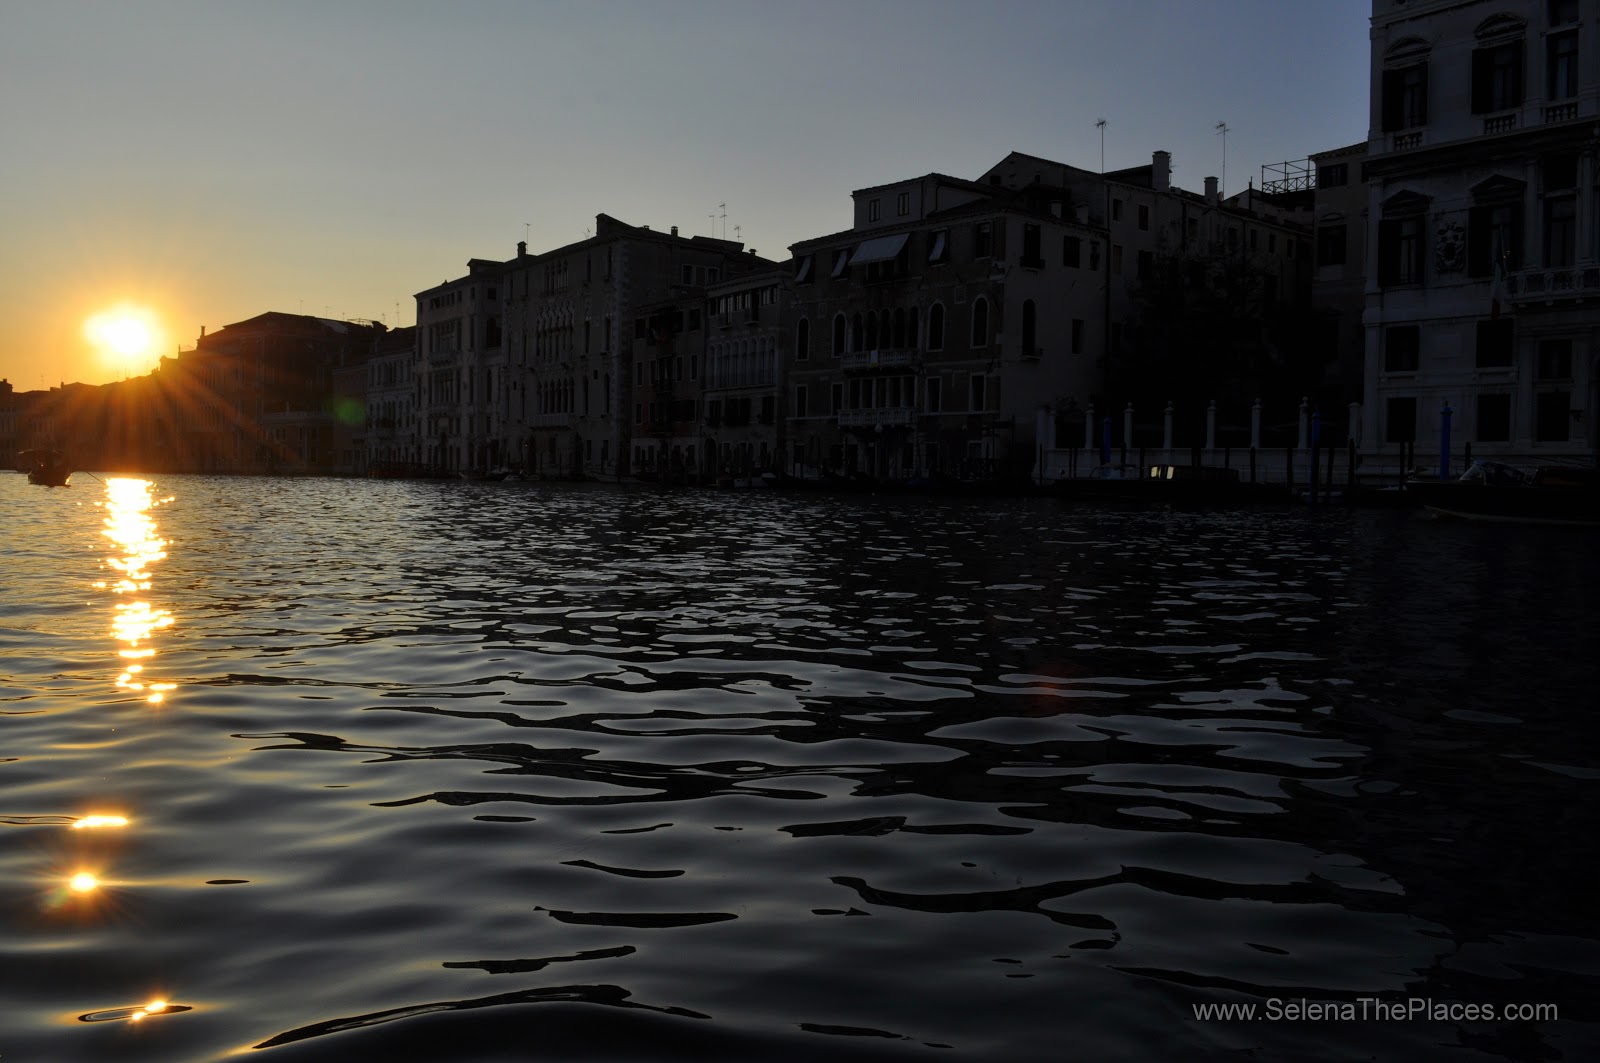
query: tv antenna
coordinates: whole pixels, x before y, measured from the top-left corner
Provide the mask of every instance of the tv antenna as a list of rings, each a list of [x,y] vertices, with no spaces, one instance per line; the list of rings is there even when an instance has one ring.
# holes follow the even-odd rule
[[[1103,176],[1105,170],[1105,158],[1104,139],[1105,135],[1104,131],[1108,121],[1102,117],[1097,120],[1095,124],[1100,134],[1100,170]]]
[[[1218,199],[1225,198],[1226,176],[1226,136],[1229,130],[1226,122],[1218,122],[1215,127],[1216,131],[1222,138],[1222,160],[1221,183]]]

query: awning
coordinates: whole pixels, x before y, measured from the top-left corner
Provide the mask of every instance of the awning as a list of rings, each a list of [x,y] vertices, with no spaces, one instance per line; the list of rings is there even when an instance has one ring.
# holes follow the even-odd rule
[[[809,280],[813,262],[813,256],[807,255],[800,259],[796,275],[794,279],[795,283],[805,283]]]
[[[865,241],[857,248],[849,263],[852,267],[868,263],[893,260],[905,246],[909,237],[909,233],[900,233],[890,236],[881,237]]]

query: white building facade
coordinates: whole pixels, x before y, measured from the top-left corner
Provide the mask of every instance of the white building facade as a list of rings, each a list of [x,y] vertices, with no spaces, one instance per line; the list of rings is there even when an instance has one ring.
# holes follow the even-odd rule
[[[1446,423],[1455,463],[1469,441],[1474,455],[1528,462],[1593,459],[1596,447],[1596,355],[1600,344],[1600,174],[1593,128],[1600,111],[1600,0],[1374,0],[1372,20],[1371,115],[1365,172],[1369,221],[1366,272],[1363,450],[1414,444],[1417,465],[1437,466]]]

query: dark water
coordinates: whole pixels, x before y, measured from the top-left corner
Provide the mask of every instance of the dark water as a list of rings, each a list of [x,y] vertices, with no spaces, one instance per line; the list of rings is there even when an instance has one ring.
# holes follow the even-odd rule
[[[83,473],[63,492],[0,475],[0,1061],[268,1059],[1585,1059],[1596,1055],[1600,922],[1595,911],[1598,538],[1562,530],[1453,526],[1395,513],[1119,513],[1075,511],[1049,503],[654,492],[610,488],[189,478],[101,483]],[[1200,1003],[1355,1005],[1364,998],[1483,1005],[1555,1004],[1560,1019],[1201,1021]],[[125,825],[74,826],[88,815],[126,816]]]

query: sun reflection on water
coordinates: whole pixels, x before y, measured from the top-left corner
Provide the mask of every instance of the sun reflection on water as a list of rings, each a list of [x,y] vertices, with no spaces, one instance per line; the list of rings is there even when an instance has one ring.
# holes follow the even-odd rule
[[[104,536],[121,552],[106,559],[107,565],[121,575],[115,582],[97,584],[120,596],[112,620],[112,635],[124,645],[118,652],[124,663],[115,686],[142,695],[146,703],[161,704],[176,684],[152,681],[145,675],[146,663],[156,652],[148,645],[157,633],[175,623],[172,614],[140,596],[151,589],[150,566],[166,557],[167,542],[160,537],[152,512],[158,502],[153,496],[154,484],[144,479],[114,477],[106,483],[106,512]]]

